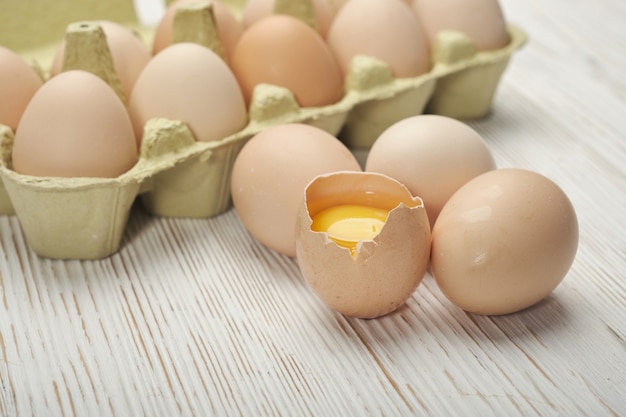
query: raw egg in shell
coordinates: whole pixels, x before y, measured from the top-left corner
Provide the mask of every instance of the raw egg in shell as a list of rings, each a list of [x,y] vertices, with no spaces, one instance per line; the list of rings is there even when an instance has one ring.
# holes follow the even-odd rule
[[[298,264],[305,279],[315,294],[332,309],[345,315],[362,318],[373,318],[390,313],[405,303],[423,279],[429,260],[431,240],[431,230],[422,200],[412,195],[407,188],[396,180],[382,174],[359,172],[337,172],[319,176],[309,183],[304,192],[304,198],[299,211],[296,230],[296,249]]]

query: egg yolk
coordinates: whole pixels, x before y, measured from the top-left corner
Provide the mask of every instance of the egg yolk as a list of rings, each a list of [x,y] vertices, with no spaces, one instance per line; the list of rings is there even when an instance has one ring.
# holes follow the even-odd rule
[[[387,218],[388,210],[364,205],[340,205],[325,209],[313,216],[311,230],[319,232],[326,232],[331,240],[332,240],[338,245],[349,249],[352,255],[354,255],[358,241],[371,240],[380,232]]]

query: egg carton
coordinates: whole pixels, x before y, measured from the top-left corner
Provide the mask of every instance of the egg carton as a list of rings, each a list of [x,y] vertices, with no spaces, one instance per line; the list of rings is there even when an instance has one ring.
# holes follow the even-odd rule
[[[508,26],[511,42],[503,49],[487,52],[477,52],[468,38],[460,32],[441,32],[433,54],[433,67],[429,73],[413,78],[395,79],[386,64],[372,57],[356,56],[346,80],[344,97],[337,104],[313,108],[301,108],[289,90],[273,85],[260,85],[255,90],[250,104],[248,124],[239,132],[215,142],[197,142],[184,122],[157,118],[150,120],[145,127],[139,161],[132,169],[116,178],[68,178],[36,177],[18,174],[11,169],[11,152],[14,136],[10,128],[0,125],[0,214],[16,214],[28,243],[37,254],[43,257],[67,259],[97,259],[109,256],[119,249],[132,205],[138,198],[148,212],[156,216],[179,217],[213,217],[230,209],[230,174],[237,154],[248,139],[269,126],[285,123],[306,123],[320,128],[340,138],[349,148],[369,148],[383,130],[399,120],[426,112],[464,119],[480,118],[490,111],[495,91],[510,58],[526,41],[526,33],[514,26]],[[51,11],[50,28],[58,28],[69,3],[80,9],[79,2],[59,1]],[[24,55],[31,58],[50,55],[50,47],[32,45]],[[105,3],[111,8],[128,11],[128,0],[117,0]],[[138,25],[134,16],[116,19],[131,26]],[[102,10],[100,15],[80,15],[89,19],[109,18]],[[23,1],[34,10],[40,0]],[[52,34],[37,26],[43,38]],[[234,2],[234,6],[241,7],[243,2]],[[0,41],[4,38],[0,25]],[[16,17],[23,20],[27,13]]]

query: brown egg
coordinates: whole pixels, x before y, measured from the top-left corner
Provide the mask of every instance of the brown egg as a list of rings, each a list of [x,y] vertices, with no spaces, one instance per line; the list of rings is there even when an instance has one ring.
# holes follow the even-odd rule
[[[293,93],[300,107],[313,107],[329,105],[337,102],[343,97],[343,80],[338,66],[330,50],[321,37],[315,30],[296,18],[284,15],[273,15],[260,20],[245,31],[238,44],[233,55],[232,67],[242,87],[247,102],[250,102],[255,85],[265,83],[285,87]]]
[[[129,28],[117,23],[109,21],[98,21],[98,22],[105,34],[113,62],[114,68],[120,80],[125,97],[128,100],[137,78],[151,57],[149,49],[142,39],[135,32]],[[53,77],[62,71],[63,59],[65,52],[65,42],[62,42],[57,49],[54,58],[50,72]]]
[[[35,94],[25,110],[16,132],[12,154],[13,169],[18,173],[36,176],[65,177],[94,177],[109,178],[116,177],[127,171],[137,162],[138,154],[130,118],[124,105],[111,87],[95,75],[84,71],[74,70],[60,74],[46,82]]]
[[[466,311],[489,315],[512,313],[528,307],[540,301],[556,288],[568,271],[576,254],[578,242],[578,225],[574,208],[565,193],[552,181],[538,173],[519,169],[501,169],[488,172],[473,179],[458,190],[445,205],[433,229],[431,269],[441,290],[452,302]]]
[[[220,41],[225,53],[228,62],[230,61],[233,51],[243,32],[244,28],[242,23],[235,16],[231,10],[220,2],[212,0],[214,18],[216,23]],[[155,35],[153,43],[153,54],[156,54],[168,46],[172,44],[174,18],[178,7],[187,4],[197,3],[199,0],[177,0],[169,5],[165,13],[155,31]]]
[[[497,167],[486,142],[476,131],[466,124],[448,117],[436,115],[419,115],[402,120],[389,127],[376,140],[371,148],[367,158],[365,170],[383,173],[398,180],[408,187],[412,194],[420,196],[423,200],[432,226],[444,205],[457,189],[473,178]]]
[[[353,58],[357,55],[365,55],[377,58],[388,65],[396,78],[413,77],[429,72],[430,66],[430,54],[428,44],[419,21],[409,7],[401,0],[349,0],[338,12],[332,24],[327,37],[327,41],[338,61],[344,74],[348,73]]]
[[[39,76],[19,55],[8,49],[0,46],[0,123],[9,127],[15,131],[24,110],[34,94],[41,86],[43,82]]]
[[[316,177],[306,188],[297,221],[296,234],[296,249],[298,264],[304,277],[314,292],[331,308],[345,315],[362,318],[374,318],[394,311],[410,297],[424,277],[430,255],[431,235],[430,227],[422,201],[419,197],[415,197],[399,182],[382,174],[358,172],[338,172]]]
[[[159,117],[186,122],[197,141],[214,141],[222,139],[243,129],[247,122],[247,111],[240,88],[231,70],[221,58],[207,47],[191,43],[179,43],[170,46],[154,56],[146,66],[137,81],[129,102],[129,109],[137,137],[140,142],[144,126],[148,120]]]
[[[274,10],[275,4],[275,0],[248,0],[243,10],[242,17],[243,23],[245,27],[249,27],[259,20],[277,12]],[[335,7],[327,0],[313,0],[312,3],[316,28],[322,37],[326,37],[335,14]],[[294,3],[297,2],[290,0]]]
[[[347,170],[360,171],[360,167],[355,157],[337,138],[318,128],[301,124],[287,124],[270,127],[256,135],[247,142],[235,160],[231,181],[231,192],[234,206],[242,222],[251,235],[267,247],[288,256],[295,256],[295,224],[298,208],[306,185],[317,175],[334,171]]]
[[[473,41],[477,50],[493,50],[505,47],[510,42],[503,13],[497,0],[414,0],[413,9],[425,28],[425,32],[431,45],[435,45],[437,34],[443,30],[456,30],[464,33]]]

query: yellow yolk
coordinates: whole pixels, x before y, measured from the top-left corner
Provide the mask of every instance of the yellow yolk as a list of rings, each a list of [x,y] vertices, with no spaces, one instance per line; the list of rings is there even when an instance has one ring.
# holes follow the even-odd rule
[[[371,240],[380,232],[387,218],[388,210],[375,207],[360,205],[340,205],[325,209],[313,217],[313,221],[311,229],[318,232],[327,232],[330,238],[340,246],[347,248],[354,254],[356,250],[356,246],[359,241],[364,241]]]

